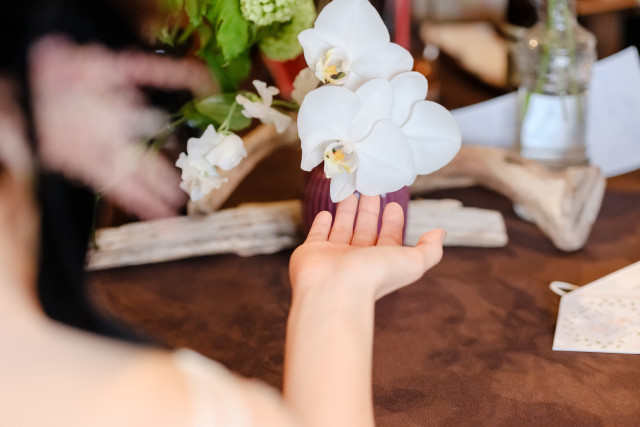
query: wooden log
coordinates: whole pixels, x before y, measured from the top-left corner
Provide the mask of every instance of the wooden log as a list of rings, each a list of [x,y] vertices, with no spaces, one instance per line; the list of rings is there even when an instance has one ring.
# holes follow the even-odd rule
[[[409,205],[408,212],[408,221],[405,233],[405,244],[412,246],[416,244],[420,236],[425,232],[435,228],[442,228],[448,232],[445,241],[446,246],[499,247],[507,246],[508,239],[504,221],[502,216],[498,211],[469,207],[464,207],[460,201],[448,199],[442,200],[412,200]]]
[[[574,251],[584,247],[600,208],[605,188],[605,179],[597,167],[591,166],[571,167],[561,171],[551,171],[533,161],[525,159],[511,151],[495,147],[464,146],[450,164],[433,174],[418,177],[411,189],[414,196],[440,189],[482,185],[503,195],[513,201],[517,213],[524,219],[534,222],[559,250]],[[278,135],[272,125],[260,125],[243,139],[249,155],[239,166],[222,174],[229,179],[222,187],[197,203],[189,203],[188,214],[208,214],[216,211],[224,202],[256,164],[269,154],[280,147],[298,142],[295,126],[293,123],[285,133]]]
[[[301,232],[301,202],[297,200],[279,202],[248,204],[234,208],[226,209],[207,215],[178,217],[152,221],[133,223],[118,227],[96,230],[97,247],[89,251],[86,267],[90,270],[94,270],[167,261],[196,256],[229,253],[233,253],[243,256],[272,253],[297,246],[303,239]],[[460,202],[451,200],[417,200],[410,202],[406,238],[407,244],[415,244],[422,233],[430,229],[440,227],[449,231],[444,245],[455,245],[489,247],[504,246],[508,241],[501,213],[473,208],[464,208]]]
[[[127,224],[119,227],[100,229],[96,231],[96,247],[89,251],[87,269],[92,270],[121,266],[145,264],[180,259],[194,256],[227,253],[234,253],[244,256],[271,253],[294,246],[300,242],[301,238],[297,228],[301,221],[300,201],[295,201],[245,205],[240,207],[222,210],[208,215],[194,215]]]
[[[510,151],[498,148],[474,146],[464,146],[451,163],[433,174],[419,177],[411,188],[413,194],[417,195],[438,189],[482,185],[507,197],[515,203],[516,211],[522,217],[535,223],[557,248],[566,251],[572,251],[582,248],[585,244],[599,211],[604,193],[606,180],[598,168],[594,166],[569,167],[561,171],[551,171],[533,161],[525,159]]]

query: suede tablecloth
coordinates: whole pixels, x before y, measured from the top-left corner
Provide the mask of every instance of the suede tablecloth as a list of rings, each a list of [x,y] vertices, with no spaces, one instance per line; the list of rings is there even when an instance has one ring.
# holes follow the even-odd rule
[[[610,179],[602,208],[585,248],[573,253],[559,252],[535,226],[516,217],[507,198],[480,187],[431,193],[429,198],[453,197],[467,205],[500,210],[504,216],[510,241],[506,247],[497,249],[447,247],[442,262],[418,282],[380,300],[376,308],[373,379],[376,418],[379,426],[484,425],[536,425],[555,426],[640,425],[640,356],[551,351],[559,298],[547,288],[553,279],[583,285],[640,259],[640,171]],[[284,336],[290,297],[287,267],[291,250],[272,255],[244,258],[233,255],[209,256],[167,263],[94,272],[89,277],[89,288],[99,310],[169,347],[191,347],[245,376],[256,377],[278,388],[282,383]],[[243,185],[254,192],[253,199],[269,198],[268,190],[278,183],[291,189],[281,197],[296,196],[303,182],[294,161],[287,167],[268,162],[258,168]]]

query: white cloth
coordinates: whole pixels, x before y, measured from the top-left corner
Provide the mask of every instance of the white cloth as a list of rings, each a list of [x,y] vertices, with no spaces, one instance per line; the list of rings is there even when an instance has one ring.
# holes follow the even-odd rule
[[[190,393],[192,408],[191,427],[211,427],[215,426],[234,427],[249,427],[253,425],[250,417],[251,412],[241,390],[239,379],[234,377],[224,366],[194,351],[187,349],[178,349],[173,354],[175,364],[184,376]],[[253,387],[276,405],[280,406],[276,393],[263,384],[249,382],[249,386]]]

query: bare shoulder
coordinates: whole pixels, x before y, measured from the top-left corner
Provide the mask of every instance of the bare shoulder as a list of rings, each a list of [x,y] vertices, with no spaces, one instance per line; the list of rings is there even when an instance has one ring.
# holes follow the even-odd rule
[[[241,427],[250,426],[293,426],[290,414],[277,392],[258,382],[238,377],[219,364],[188,350],[175,352],[144,348],[102,338],[57,325],[49,325],[27,333],[31,338],[18,338],[9,354],[1,356],[0,376],[7,380],[0,391],[0,402],[9,403],[9,410],[0,412],[0,425],[46,426],[50,425],[81,426],[185,426],[224,425]]]

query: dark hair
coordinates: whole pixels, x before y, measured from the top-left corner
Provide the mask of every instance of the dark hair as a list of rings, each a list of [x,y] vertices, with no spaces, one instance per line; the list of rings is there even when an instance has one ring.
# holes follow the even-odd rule
[[[137,337],[110,321],[105,320],[92,305],[86,288],[84,267],[87,248],[93,224],[95,205],[95,196],[92,191],[66,179],[63,175],[38,171],[38,199],[41,212],[41,237],[38,279],[38,296],[45,313],[52,318],[75,327],[102,334],[140,341]],[[29,143],[35,152],[37,145],[31,111],[29,81],[27,77],[27,52],[32,42],[49,33],[60,33],[80,43],[97,42],[116,49],[135,45],[137,41],[129,23],[108,0],[23,0],[15,2],[0,1],[0,14],[3,18],[3,24],[0,28],[0,40],[6,41],[0,53],[0,70],[13,75],[19,83],[20,100],[26,121]]]

